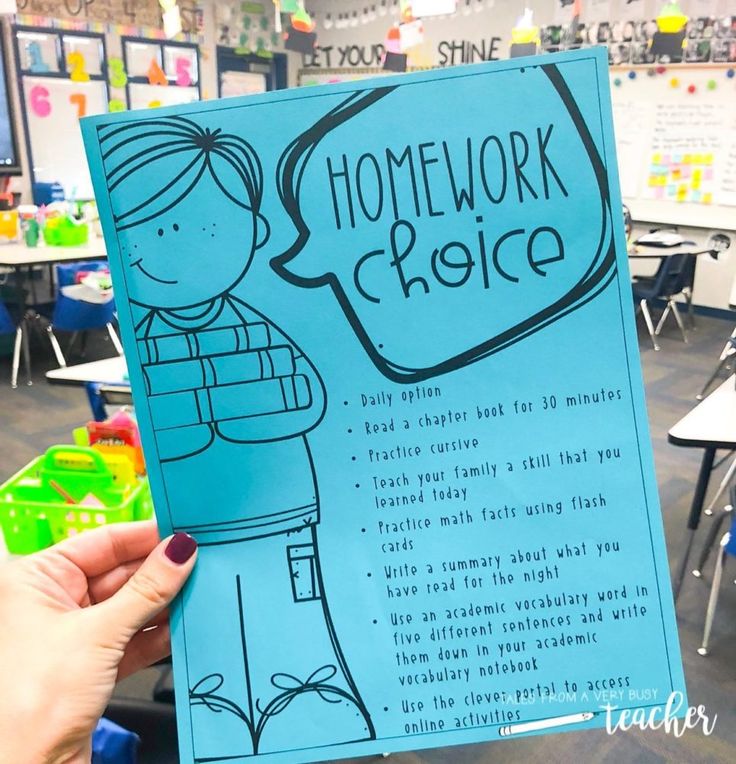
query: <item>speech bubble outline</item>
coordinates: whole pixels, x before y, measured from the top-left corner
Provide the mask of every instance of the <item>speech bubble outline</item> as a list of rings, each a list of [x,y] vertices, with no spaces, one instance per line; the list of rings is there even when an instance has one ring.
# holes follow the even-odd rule
[[[331,270],[314,277],[300,276],[289,270],[286,265],[299,255],[309,240],[311,232],[303,217],[299,200],[302,177],[312,154],[323,139],[350,119],[392,93],[401,86],[389,86],[367,91],[357,91],[294,140],[282,154],[277,167],[277,187],[282,204],[297,230],[297,237],[293,245],[283,253],[271,259],[270,264],[275,273],[288,283],[301,288],[330,287],[353,331],[376,368],[387,378],[397,383],[412,384],[455,371],[500,351],[543,329],[587,304],[611,284],[617,273],[610,200],[606,168],[575,100],[557,65],[545,64],[539,67],[547,77],[559,96],[576,129],[592,167],[600,195],[602,223],[598,246],[588,268],[576,284],[562,297],[531,316],[489,339],[434,365],[422,368],[407,367],[391,362],[381,354],[369,335],[335,273]]]

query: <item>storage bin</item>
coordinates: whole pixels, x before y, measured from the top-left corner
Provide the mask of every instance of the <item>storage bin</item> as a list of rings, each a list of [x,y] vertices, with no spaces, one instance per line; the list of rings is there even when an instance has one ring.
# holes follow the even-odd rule
[[[79,446],[54,446],[0,486],[0,523],[8,551],[14,554],[27,554],[47,547],[77,533],[110,523],[148,519],[154,513],[147,479],[136,479],[133,483],[120,480],[121,471],[112,471],[98,450]],[[51,485],[52,480],[61,487],[78,503],[66,503],[62,497]],[[91,492],[104,506],[86,506],[79,503]]]

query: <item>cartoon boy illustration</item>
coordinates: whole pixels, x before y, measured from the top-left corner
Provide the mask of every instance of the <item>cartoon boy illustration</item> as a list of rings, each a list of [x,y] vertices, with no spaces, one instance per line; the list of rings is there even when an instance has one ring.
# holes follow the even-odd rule
[[[325,388],[316,369],[293,340],[268,319],[232,293],[246,277],[255,254],[269,238],[269,227],[260,210],[264,182],[259,157],[244,139],[179,116],[148,119],[100,128],[100,143],[128,293],[133,304],[138,354],[128,362],[141,365],[168,504],[173,529],[194,534],[202,552],[187,600],[200,605],[189,612],[208,612],[207,623],[184,621],[195,757],[211,761],[283,750],[285,738],[294,749],[375,738],[375,731],[342,654],[325,597],[316,536],[320,499],[307,435],[322,419],[326,405]]]

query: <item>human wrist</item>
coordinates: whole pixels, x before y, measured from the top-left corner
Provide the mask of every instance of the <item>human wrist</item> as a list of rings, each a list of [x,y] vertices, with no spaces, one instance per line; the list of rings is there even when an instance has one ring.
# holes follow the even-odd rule
[[[24,692],[20,692],[11,712],[4,708],[0,722],[0,764],[84,764],[90,764],[91,752],[86,736],[81,736],[84,742],[80,744],[78,737],[64,725],[55,723],[53,706],[41,699],[41,693],[32,693],[27,686]],[[54,734],[54,730],[60,730],[61,734]]]

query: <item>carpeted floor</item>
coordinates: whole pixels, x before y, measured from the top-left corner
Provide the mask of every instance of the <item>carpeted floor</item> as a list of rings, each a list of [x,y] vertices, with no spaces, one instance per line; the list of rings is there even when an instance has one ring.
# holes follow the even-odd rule
[[[724,764],[736,762],[736,588],[733,584],[736,563],[725,577],[709,658],[701,658],[696,652],[701,636],[712,567],[712,561],[703,580],[687,576],[678,607],[680,637],[691,705],[703,705],[709,715],[719,714],[715,730],[709,738],[694,730],[677,739],[660,732],[630,732],[607,737],[604,731],[562,734],[481,745],[432,750],[391,756],[395,764],[473,764],[523,762],[529,764],[572,761],[649,764],[680,763]],[[666,431],[695,404],[694,396],[712,368],[732,325],[726,321],[698,316],[697,330],[691,334],[691,343],[684,346],[673,323],[661,341],[662,351],[655,353],[643,333],[639,333],[649,412],[671,569],[675,570],[684,540],[686,519],[701,456],[700,450],[673,447],[666,442]],[[71,430],[90,416],[82,389],[48,386],[42,374],[53,362],[44,337],[38,336],[33,343],[35,384],[10,390],[10,359],[0,357],[0,481],[54,443],[69,441]],[[148,697],[159,672],[151,669],[127,680],[117,691],[121,697]],[[97,336],[90,344],[85,360],[72,352],[67,360],[72,363],[113,354],[109,341]],[[696,538],[695,552],[699,550],[709,522],[706,517]],[[711,493],[727,465],[723,464],[712,478]]]

